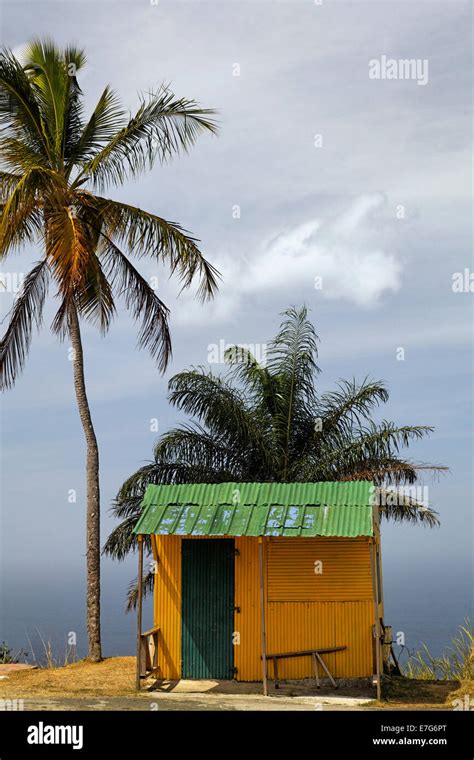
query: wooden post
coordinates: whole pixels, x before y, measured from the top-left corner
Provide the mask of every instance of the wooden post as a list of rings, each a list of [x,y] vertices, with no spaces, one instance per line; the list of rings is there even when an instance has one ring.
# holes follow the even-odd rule
[[[141,669],[140,665],[141,649],[142,614],[143,577],[143,535],[137,535],[138,547],[138,588],[137,611],[137,635],[136,658],[136,690],[140,691],[140,681]]]
[[[263,542],[263,537],[258,537],[259,545],[259,556],[260,578],[260,596],[261,618],[261,638],[262,660],[263,690],[264,697],[268,695],[267,686],[267,670],[266,647],[265,606],[264,581],[264,565]]]
[[[374,611],[375,638],[376,644],[376,662],[377,694],[377,700],[380,700],[381,696],[381,679],[380,656],[380,624],[378,608],[378,593],[376,577],[376,564],[375,543],[370,543],[370,556],[372,580]]]

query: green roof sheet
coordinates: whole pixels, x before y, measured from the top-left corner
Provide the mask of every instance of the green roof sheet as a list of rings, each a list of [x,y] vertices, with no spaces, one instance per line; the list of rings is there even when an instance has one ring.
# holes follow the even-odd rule
[[[135,534],[210,536],[327,536],[353,537],[373,535],[372,505],[373,484],[367,481],[295,483],[240,483],[161,485],[148,485],[144,496],[142,513],[134,529]]]

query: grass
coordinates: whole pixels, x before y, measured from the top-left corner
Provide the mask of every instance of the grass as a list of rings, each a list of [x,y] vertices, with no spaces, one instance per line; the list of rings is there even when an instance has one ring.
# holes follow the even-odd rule
[[[64,654],[60,660],[53,652],[53,647],[51,641],[46,639],[38,629],[35,629],[40,640],[42,652],[38,659],[31,641],[28,636],[28,641],[31,652],[31,664],[41,668],[54,668],[70,664],[77,660],[76,649],[75,644],[66,644]],[[4,640],[0,645],[0,664],[7,664],[28,663],[29,653],[21,649],[14,653]]]
[[[474,633],[472,624],[469,618],[465,619],[464,624],[460,626],[457,634],[452,640],[452,645],[439,657],[432,656],[427,646],[423,644],[422,649],[409,657],[406,664],[402,666],[403,675],[411,679],[434,680],[457,680],[462,681],[474,679],[474,658],[473,654],[474,640]]]
[[[28,641],[32,654],[34,664],[41,668],[55,668],[68,665],[77,660],[76,649],[75,645],[66,644],[64,655],[60,661],[53,653],[53,647],[51,641],[46,639],[38,629],[36,630],[41,643],[42,654],[39,660],[37,657],[32,644],[28,637]]]
[[[21,650],[14,652],[4,641],[0,643],[0,664],[9,664],[18,663],[20,658],[27,658],[29,654]]]

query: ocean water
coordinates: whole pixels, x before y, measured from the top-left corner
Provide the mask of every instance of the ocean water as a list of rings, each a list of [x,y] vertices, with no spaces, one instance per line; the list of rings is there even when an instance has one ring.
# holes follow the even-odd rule
[[[446,579],[444,585],[440,585],[439,581],[427,577],[421,587],[414,584],[401,587],[399,583],[392,583],[390,579],[385,581],[385,623],[393,627],[393,637],[396,641],[397,632],[403,632],[405,641],[405,648],[394,647],[402,663],[406,662],[408,654],[418,651],[425,643],[432,655],[437,657],[449,650],[453,638],[458,632],[459,627],[468,617],[474,623],[471,585],[465,582],[462,586],[454,579]]]

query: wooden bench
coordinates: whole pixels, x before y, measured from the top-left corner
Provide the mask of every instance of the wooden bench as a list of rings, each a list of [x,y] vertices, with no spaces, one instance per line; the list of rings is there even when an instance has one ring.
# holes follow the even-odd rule
[[[311,656],[312,658],[316,683],[316,687],[320,689],[318,662],[327,675],[334,688],[338,687],[321,655],[341,651],[348,648],[345,646],[336,646],[338,647],[322,648],[280,653],[271,653],[266,655],[266,660],[273,660],[273,664],[275,687],[279,689],[278,666],[278,660],[281,659],[306,656]]]

